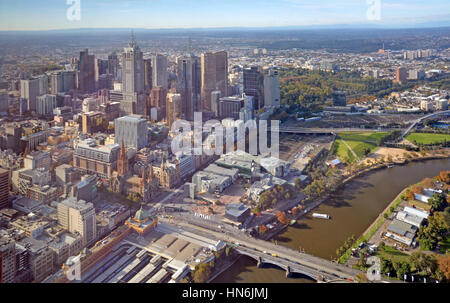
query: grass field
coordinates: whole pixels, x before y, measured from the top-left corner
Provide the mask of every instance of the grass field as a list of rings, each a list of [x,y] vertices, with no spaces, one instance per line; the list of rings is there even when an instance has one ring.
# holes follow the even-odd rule
[[[397,262],[401,261],[408,262],[409,255],[398,250],[393,247],[386,245],[385,245],[384,249],[379,249],[376,254],[378,256],[381,258],[389,260],[392,262]]]
[[[421,133],[420,133],[412,133],[405,138],[410,142],[414,144],[431,144],[440,143],[446,141],[450,141],[450,135],[444,134]]]
[[[348,162],[352,163],[356,161],[354,155],[342,141],[343,139],[350,146],[359,158],[363,158],[367,149],[371,154],[377,147],[377,141],[382,138],[389,134],[385,132],[374,133],[374,132],[368,133],[340,133],[336,141],[337,147],[336,154],[341,160],[348,159]]]

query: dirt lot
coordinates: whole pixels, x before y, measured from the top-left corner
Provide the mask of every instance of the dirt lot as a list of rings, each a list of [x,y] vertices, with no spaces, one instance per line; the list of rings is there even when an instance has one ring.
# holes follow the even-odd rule
[[[229,187],[222,193],[221,192],[220,198],[215,197],[214,195],[208,194],[203,195],[210,201],[214,201],[219,200],[222,205],[215,205],[211,204],[207,206],[195,206],[191,209],[195,212],[207,215],[211,214],[210,209],[212,209],[215,215],[225,215],[226,205],[231,204],[240,203],[240,198],[244,196],[246,192],[245,188],[244,188],[239,179]]]

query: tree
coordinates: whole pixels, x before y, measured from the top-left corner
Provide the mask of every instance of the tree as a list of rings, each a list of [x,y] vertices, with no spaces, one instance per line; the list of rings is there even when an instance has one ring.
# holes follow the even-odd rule
[[[435,212],[433,215],[428,217],[428,226],[423,226],[419,229],[418,236],[418,240],[422,249],[429,250],[434,250],[439,242],[442,241],[443,238],[449,230],[449,226],[447,223],[446,216],[444,212]]]
[[[439,268],[439,269],[443,274],[446,280],[449,281],[450,281],[450,256],[449,254],[445,255],[447,256],[439,257],[437,261]]]
[[[279,211],[276,214],[276,216],[278,220],[281,224],[289,224],[289,222],[290,222],[288,217],[287,217],[286,213]]]
[[[422,182],[423,185],[428,188],[433,188],[435,184],[434,180],[431,178],[425,178]]]
[[[441,171],[438,180],[439,178],[439,181],[449,184],[450,182],[450,171]]]
[[[406,262],[400,261],[398,262],[394,262],[393,265],[394,268],[398,278],[403,280],[405,273],[406,275],[410,274],[411,271],[410,264]]]
[[[442,194],[436,193],[434,194],[433,194],[432,198],[429,199],[428,203],[432,206],[433,210],[438,211],[442,210],[446,207],[447,203],[444,195]]]
[[[381,262],[380,272],[385,275],[389,275],[391,277],[395,275],[396,275],[395,269],[392,262],[390,260],[386,259],[382,259]]]
[[[436,259],[433,256],[429,255],[419,252],[415,252],[409,257],[409,261],[411,264],[413,268],[415,268],[418,273],[422,275],[427,275],[427,276],[432,274],[437,270],[438,266]]]
[[[267,226],[263,225],[259,227],[259,233],[262,235],[266,234],[268,232],[269,228]]]
[[[209,277],[211,273],[211,267],[210,263],[202,263],[195,268],[193,272],[193,279],[195,283],[205,283]]]

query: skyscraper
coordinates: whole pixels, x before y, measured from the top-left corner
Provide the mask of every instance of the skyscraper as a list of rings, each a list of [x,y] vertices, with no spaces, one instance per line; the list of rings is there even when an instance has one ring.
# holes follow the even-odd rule
[[[44,74],[36,77],[39,81],[39,95],[47,94],[48,92],[48,80],[49,82],[48,76]]]
[[[254,105],[256,110],[258,110],[264,106],[264,77],[263,73],[260,68],[256,66],[251,66],[253,67],[243,69],[243,85],[244,93],[248,96],[254,96]]]
[[[151,90],[153,86],[152,79],[152,66],[151,59],[144,59],[144,88],[147,95],[149,95]]]
[[[108,56],[108,73],[112,75],[113,75],[114,80],[118,80],[118,71],[120,67],[119,62],[118,56],[117,56],[116,52],[114,52],[109,55]]]
[[[27,100],[27,110],[31,111],[35,111],[36,109],[36,100],[37,96],[39,96],[40,89],[39,84],[39,79],[28,79],[26,80],[21,80],[21,98],[23,98]]]
[[[193,121],[195,111],[201,111],[200,99],[201,93],[201,69],[200,58],[188,54],[187,56],[177,57],[177,90],[181,95],[181,117],[189,121]]]
[[[168,70],[167,72],[168,64],[167,57],[163,55],[159,54],[156,54],[152,59],[152,77],[153,87],[157,86],[161,86],[165,88],[166,89],[168,89]]]
[[[95,56],[88,53],[88,49],[84,49],[86,50],[80,52],[80,58],[78,68],[79,72],[78,73],[78,89],[83,92],[95,92]]]
[[[0,209],[4,208],[9,207],[9,194],[10,182],[9,171],[4,169],[0,168]]]
[[[167,124],[170,131],[174,121],[180,118],[181,114],[181,94],[175,93],[169,93],[167,96],[167,103],[166,107],[167,115]]]
[[[264,73],[264,106],[268,107],[272,107],[279,108],[280,106],[280,78],[278,70],[271,68],[267,68]]]
[[[144,93],[145,75],[143,54],[136,42],[132,33],[130,42],[122,54],[122,87],[123,99],[121,103],[121,112],[128,115],[137,113],[144,114],[146,105]]]
[[[201,56],[201,79],[202,109],[207,111],[211,111],[211,93],[217,90],[221,91],[222,96],[228,96],[228,63],[227,52],[223,51],[219,52],[213,52],[203,53]]]
[[[167,91],[164,87],[160,86],[157,86],[152,88],[150,95],[150,106],[148,109],[148,116],[150,116],[150,108],[155,108],[160,111],[160,115],[165,118],[166,116],[166,105]]]

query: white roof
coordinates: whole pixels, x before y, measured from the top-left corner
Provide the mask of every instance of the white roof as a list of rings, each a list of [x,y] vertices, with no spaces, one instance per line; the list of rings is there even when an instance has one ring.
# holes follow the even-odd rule
[[[415,216],[422,217],[424,219],[425,219],[429,216],[429,212],[422,211],[408,206],[407,205],[404,209],[404,212],[408,213]]]

